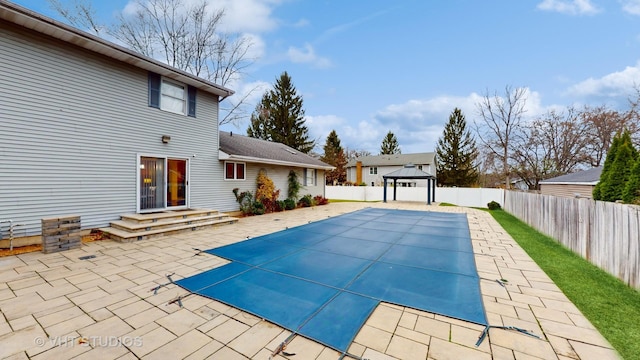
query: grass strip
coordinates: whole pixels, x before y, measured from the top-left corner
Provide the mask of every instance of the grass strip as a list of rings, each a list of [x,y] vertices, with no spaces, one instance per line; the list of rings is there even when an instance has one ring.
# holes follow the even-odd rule
[[[544,271],[620,354],[624,359],[640,359],[640,292],[628,286],[621,281],[592,264],[553,239],[537,231],[515,217],[502,210],[489,211],[499,223]]]

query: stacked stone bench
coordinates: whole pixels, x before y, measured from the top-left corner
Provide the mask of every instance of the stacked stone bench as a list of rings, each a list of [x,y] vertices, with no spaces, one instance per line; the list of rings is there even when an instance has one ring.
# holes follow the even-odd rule
[[[47,254],[81,247],[81,216],[63,216],[65,217],[46,218],[42,219],[42,242],[43,252]]]

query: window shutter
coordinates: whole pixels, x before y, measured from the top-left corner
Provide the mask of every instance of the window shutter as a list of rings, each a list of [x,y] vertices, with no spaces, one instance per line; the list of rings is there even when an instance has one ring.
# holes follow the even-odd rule
[[[318,185],[317,176],[317,169],[315,169],[313,170],[314,180],[314,185],[318,186],[316,185]]]
[[[196,115],[196,94],[197,90],[196,88],[192,86],[188,86],[188,116],[193,117],[197,116]]]
[[[152,72],[148,72],[149,94],[149,107],[160,108],[160,99],[161,79],[160,75]]]

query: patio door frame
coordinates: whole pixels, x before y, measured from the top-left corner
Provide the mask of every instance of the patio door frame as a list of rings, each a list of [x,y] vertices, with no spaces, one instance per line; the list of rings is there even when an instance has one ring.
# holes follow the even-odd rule
[[[148,213],[161,211],[189,209],[190,205],[190,159],[186,157],[177,157],[165,155],[151,154],[137,154],[136,169],[136,213]],[[162,192],[164,199],[164,206],[162,207],[149,209],[141,209],[141,187],[143,179],[141,177],[142,158],[153,158],[164,161],[163,172],[163,177]],[[185,204],[178,206],[168,206],[167,192],[169,184],[168,177],[169,169],[168,164],[169,160],[174,160],[185,161]]]

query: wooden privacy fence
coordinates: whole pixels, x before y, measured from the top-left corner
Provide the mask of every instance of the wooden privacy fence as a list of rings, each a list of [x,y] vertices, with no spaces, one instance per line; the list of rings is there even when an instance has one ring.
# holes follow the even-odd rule
[[[552,237],[584,258],[635,288],[640,289],[640,207],[636,206],[591,200],[582,198],[570,198],[511,191],[506,191],[505,196],[505,210],[544,234]]]

